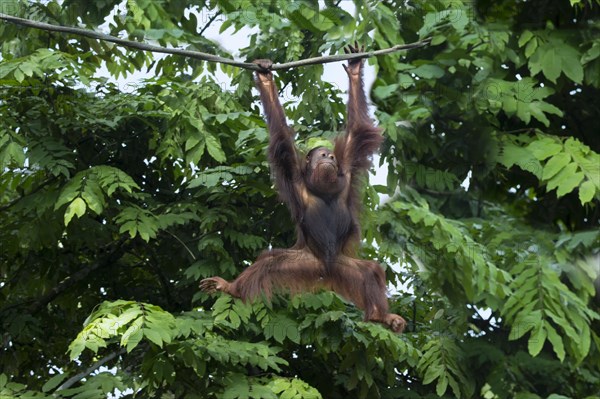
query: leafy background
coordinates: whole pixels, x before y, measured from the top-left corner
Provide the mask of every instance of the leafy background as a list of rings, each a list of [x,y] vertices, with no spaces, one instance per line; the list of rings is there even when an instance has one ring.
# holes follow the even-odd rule
[[[1,12],[48,23],[99,29],[121,37],[248,60],[267,57],[282,62],[335,53],[355,39],[372,50],[432,37],[430,47],[369,60],[377,74],[370,96],[386,138],[379,162],[388,171],[386,184],[369,187],[365,192],[363,256],[381,261],[392,284],[391,308],[409,321],[408,332],[398,337],[378,325],[361,322],[361,312],[332,293],[314,293],[250,304],[198,292],[198,279],[217,274],[232,279],[266,247],[290,246],[294,233],[287,211],[274,195],[265,154],[267,135],[250,72],[176,56],[164,57],[83,38],[0,23],[0,398],[48,398],[158,397],[163,398],[428,398],[432,397],[537,398],[589,398],[600,396],[599,274],[600,136],[600,5],[596,0],[404,1],[226,1],[130,0],[126,1],[1,1]],[[302,139],[332,136],[343,127],[344,92],[324,78],[322,65],[279,72],[288,117]],[[234,55],[203,34],[209,26],[227,34],[246,31],[249,44]],[[150,76],[135,87],[123,88],[98,73],[106,71],[115,79],[150,70]]]

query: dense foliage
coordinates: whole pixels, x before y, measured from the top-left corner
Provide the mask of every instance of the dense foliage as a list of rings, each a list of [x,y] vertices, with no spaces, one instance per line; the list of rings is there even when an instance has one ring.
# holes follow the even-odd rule
[[[336,53],[354,38],[372,50],[432,37],[430,47],[371,59],[377,74],[371,95],[379,124],[386,129],[380,164],[388,170],[387,183],[366,189],[362,256],[381,261],[393,285],[392,310],[409,320],[409,331],[398,337],[379,325],[362,322],[360,311],[330,292],[314,293],[244,304],[232,298],[199,293],[197,280],[212,275],[234,277],[265,248],[292,245],[294,233],[286,208],[275,197],[266,160],[267,135],[250,72],[176,56],[160,56],[99,41],[0,23],[0,398],[104,398],[108,396],[178,398],[431,398],[435,397],[534,398],[580,398],[600,396],[600,298],[598,294],[600,197],[600,4],[595,0],[368,1],[343,2],[210,0],[192,3],[174,0],[86,1],[0,1],[0,12],[43,22],[96,29],[129,39],[243,59],[268,58],[283,62]],[[343,92],[323,77],[324,66],[311,66],[278,73],[289,119],[305,143],[309,137],[331,137],[343,127]],[[207,33],[211,30],[245,36],[249,44],[232,55]],[[135,86],[120,87],[117,80],[101,77],[104,70],[117,79],[150,70],[149,77]]]

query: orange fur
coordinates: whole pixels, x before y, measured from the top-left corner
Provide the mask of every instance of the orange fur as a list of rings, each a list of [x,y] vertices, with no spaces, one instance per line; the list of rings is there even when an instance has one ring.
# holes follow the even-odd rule
[[[277,190],[290,209],[298,234],[296,244],[291,248],[265,251],[231,283],[219,277],[206,278],[199,284],[203,290],[209,292],[221,291],[245,300],[250,300],[262,295],[269,299],[276,291],[303,292],[325,288],[333,290],[364,310],[365,320],[380,322],[397,332],[402,332],[406,323],[402,317],[389,313],[384,271],[375,261],[355,259],[356,251],[360,241],[358,190],[360,179],[370,165],[370,157],[382,142],[381,132],[368,117],[366,100],[362,80],[362,60],[353,60],[345,68],[349,76],[350,88],[348,107],[348,126],[345,134],[336,138],[333,152],[321,147],[309,153],[306,162],[297,154],[294,142],[294,133],[287,125],[272,75],[268,70],[272,63],[268,60],[255,61],[263,70],[257,72],[256,81],[265,113],[270,134],[269,159],[274,173]],[[358,48],[349,48],[355,52]]]

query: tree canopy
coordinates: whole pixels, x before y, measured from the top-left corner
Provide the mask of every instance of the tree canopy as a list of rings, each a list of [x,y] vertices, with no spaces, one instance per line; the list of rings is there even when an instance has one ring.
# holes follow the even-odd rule
[[[0,12],[36,21],[96,30],[129,40],[197,51],[245,61],[266,57],[280,63],[339,53],[354,39],[374,50],[431,38],[430,46],[368,59],[377,74],[370,95],[385,138],[378,167],[387,169],[387,182],[365,188],[361,256],[381,262],[391,283],[391,310],[406,317],[410,328],[398,336],[381,326],[361,321],[361,311],[331,292],[308,293],[245,304],[229,297],[200,293],[197,281],[212,274],[233,278],[265,248],[291,246],[295,232],[288,212],[273,190],[266,155],[268,137],[250,70],[173,55],[158,55],[94,39],[0,23],[0,398],[104,398],[109,397],[214,398],[590,398],[600,396],[600,284],[600,131],[600,3],[596,0],[361,1],[219,0],[192,2],[169,0],[94,1],[0,1]],[[325,78],[322,64],[277,72],[288,117],[303,144],[317,137],[333,138],[344,127],[344,91]],[[231,52],[209,30],[229,35],[243,34],[248,44]],[[119,84],[139,72],[149,73],[132,87]]]

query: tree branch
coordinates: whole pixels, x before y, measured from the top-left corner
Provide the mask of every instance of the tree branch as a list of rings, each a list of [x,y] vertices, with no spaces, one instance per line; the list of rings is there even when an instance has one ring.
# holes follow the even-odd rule
[[[323,56],[285,63],[279,64],[274,64],[270,70],[277,70],[288,69],[303,66],[318,64],[322,64],[348,60],[366,58],[370,58],[375,56],[388,54],[394,52],[405,50],[409,50],[426,46],[432,41],[428,38],[417,42],[406,44],[396,45],[390,48],[358,53],[342,54],[327,56]]]
[[[56,391],[64,390],[69,388],[93,372],[106,363],[118,356],[122,354],[126,353],[126,348],[121,348],[121,349],[106,356],[96,362],[91,366],[83,371],[70,378],[58,387]]]
[[[98,269],[112,264],[122,256],[123,252],[123,245],[126,240],[126,236],[115,243],[113,248],[104,259],[99,260],[79,270],[73,274],[65,278],[48,292],[48,293],[37,299],[29,308],[29,313],[34,314],[41,310],[45,306],[57,297],[80,281],[87,277],[90,273]]]
[[[63,32],[105,41],[115,43],[124,47],[159,53],[174,54],[205,61],[230,65],[244,69],[251,70],[261,70],[256,64],[238,61],[206,53],[195,51],[169,48],[121,39],[113,36],[86,29],[56,25],[33,21],[0,13],[0,20],[4,20],[19,25],[26,26],[31,28],[55,32]],[[408,50],[426,46],[429,44],[431,39],[424,39],[424,40],[408,44],[394,46],[390,48],[374,51],[326,56],[310,58],[308,59],[272,65],[271,70],[281,70],[310,65],[328,63],[376,56],[404,50]]]
[[[172,294],[170,285],[169,281],[166,277],[162,270],[159,266],[160,262],[158,261],[156,252],[153,247],[151,250],[150,248],[151,256],[152,260],[147,262],[154,271],[164,292],[168,306],[169,306],[169,310],[173,310],[173,306],[176,301]]]
[[[26,197],[30,195],[34,194],[39,191],[43,188],[57,180],[55,177],[53,177],[49,179],[44,181],[39,185],[33,189],[28,193],[24,194],[21,196],[15,199],[4,205],[0,206],[0,212],[3,212],[15,205],[20,201]]]

